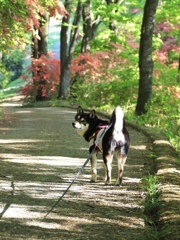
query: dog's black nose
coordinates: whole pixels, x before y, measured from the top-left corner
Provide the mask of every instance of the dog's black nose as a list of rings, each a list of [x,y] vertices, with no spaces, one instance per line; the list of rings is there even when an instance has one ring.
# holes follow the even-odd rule
[[[72,126],[75,127],[75,123],[73,121]]]

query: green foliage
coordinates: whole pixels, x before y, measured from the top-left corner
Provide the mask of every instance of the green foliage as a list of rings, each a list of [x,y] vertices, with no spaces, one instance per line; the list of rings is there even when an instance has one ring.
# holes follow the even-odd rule
[[[23,52],[18,50],[9,51],[9,54],[3,56],[2,60],[0,62],[0,88],[4,89],[9,82],[13,80],[17,79],[21,76],[23,69],[23,65],[24,57],[25,57]]]
[[[178,45],[179,39],[179,30],[178,26],[179,20],[179,14],[177,13],[178,5],[178,1],[164,1],[159,6],[157,13],[155,33],[153,38],[154,60],[153,94],[150,111],[145,115],[139,117],[134,115],[134,110],[136,105],[139,74],[138,63],[138,47],[140,31],[140,23],[142,20],[142,11],[145,1],[133,1],[129,3],[124,2],[121,6],[113,6],[116,11],[112,12],[112,5],[107,7],[106,3],[95,7],[94,12],[100,15],[103,20],[91,45],[93,54],[97,52],[108,52],[108,57],[109,65],[102,67],[100,63],[96,64],[92,75],[87,70],[80,76],[72,87],[72,92],[75,97],[77,102],[86,107],[94,107],[102,110],[111,111],[115,105],[121,105],[126,113],[126,116],[129,121],[134,121],[141,125],[144,125],[162,130],[169,138],[171,142],[176,148],[179,153],[180,151],[179,139],[180,133],[180,106],[179,102],[180,94],[180,90],[177,79],[178,79],[178,67],[179,49]],[[112,18],[117,23],[115,32],[108,29]],[[103,60],[101,57],[101,64]],[[168,11],[174,9],[174,11]]]
[[[16,95],[19,94],[20,90],[21,92],[21,89],[25,84],[24,80],[23,80],[19,78],[20,79],[17,79],[8,83],[4,89],[0,89],[0,100],[2,100]]]
[[[137,51],[129,48],[129,52],[123,51],[120,53],[118,57],[114,55],[116,51],[109,52],[108,57],[108,64],[106,62],[101,65],[97,62],[94,66],[94,71],[88,72],[86,67],[84,73],[80,75],[72,86],[72,94],[77,103],[87,108],[94,108],[110,112],[116,105],[121,105],[126,114],[126,118],[130,121],[135,121],[137,124],[144,125],[162,130],[169,139],[178,152],[180,151],[179,141],[180,131],[180,100],[179,102],[180,94],[180,89],[176,80],[177,78],[177,69],[157,62],[155,62],[154,70],[153,91],[152,101],[150,110],[147,114],[140,116],[135,116],[134,111],[137,99],[138,79],[138,69],[136,65],[137,57],[133,54]],[[127,59],[123,63],[122,59]],[[97,60],[96,54],[94,57]],[[117,64],[114,64],[114,60]],[[132,54],[130,54],[131,50]],[[102,57],[101,62],[102,64]]]
[[[154,216],[156,214],[158,206],[160,205],[160,202],[158,200],[159,193],[158,188],[158,179],[156,175],[148,175],[148,176],[143,178],[142,181],[142,187],[146,194],[146,197],[144,203],[145,210],[144,210],[147,215]]]
[[[5,65],[1,60],[0,65],[0,89],[1,89],[5,88],[9,81],[10,75],[11,75],[7,70]]]
[[[20,42],[20,38],[23,39],[23,37],[28,40],[28,34],[27,36],[24,30],[24,27],[27,10],[26,8],[23,0],[15,1],[11,1],[1,0],[0,5],[1,3],[0,12],[0,37],[1,35],[0,50],[6,51],[7,50],[7,46],[12,46],[16,45],[16,46],[21,44]],[[20,19],[24,19],[24,22],[21,22]]]
[[[10,48],[14,48],[14,47],[23,49],[26,44],[30,43],[30,38],[29,33],[36,35],[34,30],[39,27],[40,12],[42,14],[47,11],[49,12],[51,16],[55,16],[57,14],[67,14],[61,2],[57,0],[8,0],[10,1],[4,0],[0,0],[0,39],[1,37],[0,46],[0,51],[6,52]]]
[[[23,64],[24,54],[22,51],[15,50],[10,53],[12,54],[6,55],[3,59],[3,61],[7,70],[11,76],[10,80],[14,80],[21,76],[23,68]]]
[[[156,63],[155,66],[153,90],[153,94],[151,107],[149,112],[145,115],[135,118],[138,124],[144,125],[162,130],[163,132],[169,139],[178,152],[180,152],[180,148],[179,144],[180,138],[180,121],[179,123],[180,115],[180,88],[176,80],[177,74],[177,70],[172,68],[167,67],[167,66]]]
[[[102,52],[91,54],[80,55],[77,62],[77,60],[73,62],[72,66],[76,69],[76,80],[71,89],[72,94],[76,99],[76,101],[82,102],[82,106],[87,106],[92,107],[101,108],[101,110],[108,110],[112,106],[121,105],[127,106],[130,98],[134,104],[136,102],[138,83],[137,84],[138,75],[138,71],[136,63],[137,61],[136,49],[130,48],[132,47],[127,48],[127,51],[123,51],[123,48],[118,44],[109,43],[109,48],[111,49],[106,52],[102,53]],[[77,72],[78,65],[84,67]],[[133,53],[133,57],[129,59],[130,52]],[[80,65],[79,62],[83,62],[84,63]]]
[[[156,18],[158,22],[160,22],[168,19],[169,22],[173,24],[177,24],[180,20],[179,9],[179,0],[175,0],[171,1],[167,0],[163,0],[157,11],[157,15]]]
[[[144,207],[144,211],[146,218],[146,225],[150,227],[148,228],[147,229],[145,234],[146,236],[147,234],[146,239],[153,240],[158,240],[161,233],[157,229],[157,213],[159,206],[160,208],[161,203],[159,200],[159,195],[160,193],[158,189],[158,179],[156,175],[150,175],[150,174],[147,176],[142,178],[142,188],[145,193],[145,198],[143,202]]]

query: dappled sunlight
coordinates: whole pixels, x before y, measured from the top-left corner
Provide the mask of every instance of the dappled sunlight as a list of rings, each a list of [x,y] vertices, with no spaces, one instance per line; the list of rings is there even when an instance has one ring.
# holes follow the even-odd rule
[[[33,108],[32,110],[26,110],[28,109],[24,110],[20,110],[16,111],[16,114],[23,114],[21,113],[27,114],[31,114],[33,112]]]
[[[42,164],[52,166],[65,166],[63,167],[70,166],[80,166],[84,163],[85,159],[77,158],[66,157],[60,156],[30,156],[21,154],[0,154],[0,158],[4,159],[2,161],[17,163],[19,163],[31,165],[31,164],[33,165],[38,164],[38,165]]]
[[[107,224],[111,226],[116,225],[120,227],[126,227],[130,229],[135,228],[142,229],[144,226],[144,220],[139,218],[139,219],[131,217],[123,216],[119,215],[119,218],[115,219],[105,214],[105,216],[103,217],[99,217],[92,213],[92,218],[88,219],[88,218],[90,214],[84,217],[82,216],[77,217],[79,216],[74,217],[70,215],[54,214],[53,212],[52,216],[47,218],[48,219],[42,219],[44,218],[43,214],[41,214],[38,212],[33,212],[33,214],[31,209],[25,206],[21,205],[22,206],[13,205],[11,211],[4,216],[4,220],[8,219],[9,218],[15,218],[15,217],[21,221],[21,224],[25,226],[31,226],[38,227],[44,229],[56,229],[61,230],[81,232],[82,230],[83,225],[89,226],[89,227],[93,228],[99,225],[104,224],[102,225]],[[36,206],[40,210],[42,209],[38,206]],[[22,221],[21,218],[25,220]],[[18,217],[16,217],[17,215],[18,214]],[[25,218],[23,217],[26,216]],[[17,212],[18,209],[18,213]]]
[[[15,128],[2,127],[0,127],[0,131],[4,131],[15,130]],[[3,134],[3,133],[2,132],[2,134]],[[1,138],[1,140],[2,140],[2,139]]]
[[[179,178],[180,176],[180,170],[176,170],[178,169],[174,167],[169,167],[167,168],[163,168],[159,170],[158,171],[158,175],[161,175],[169,173],[179,174]],[[161,159],[159,158],[158,158],[159,160]]]
[[[142,202],[144,197],[142,193],[141,184],[141,180],[148,150],[146,143],[142,137],[140,141],[136,141],[137,134],[133,134],[129,155],[125,167],[122,186],[115,186],[117,175],[117,162],[115,156],[112,166],[112,183],[106,186],[104,177],[105,169],[102,158],[102,154],[98,154],[97,175],[97,179],[96,183],[90,183],[91,173],[90,161],[83,171],[83,172],[73,184],[64,197],[50,213],[44,218],[49,211],[66,190],[71,183],[86,160],[89,156],[89,145],[73,131],[71,122],[74,120],[75,111],[66,109],[53,108],[19,109],[15,111],[17,120],[18,118],[20,123],[16,120],[12,127],[2,128],[2,136],[0,140],[1,151],[0,156],[1,163],[0,184],[0,224],[4,229],[11,230],[11,227],[26,235],[29,232],[33,233],[32,239],[37,239],[44,231],[48,239],[61,239],[58,237],[63,235],[62,239],[68,239],[68,235],[72,239],[78,239],[80,233],[82,239],[86,239],[87,234],[96,237],[108,235],[113,230],[113,239],[119,238],[119,231],[121,233],[122,240],[127,231],[138,239],[142,240],[141,235],[145,228],[145,221],[143,218],[143,209]],[[3,230],[0,236],[4,237],[8,236],[6,230]],[[17,239],[22,237],[17,234]]]
[[[155,140],[154,143],[156,145],[166,145],[171,146],[170,142],[166,140]]]
[[[65,224],[67,222],[67,218],[65,216],[64,218],[60,218],[59,221],[59,223],[52,221],[53,222],[48,222],[41,220],[37,221],[39,220],[27,221],[25,224],[25,225],[30,226],[38,227],[44,229],[56,229],[60,230],[61,229],[65,230]],[[66,230],[70,231],[72,229],[66,229]],[[94,221],[89,221],[92,222]],[[71,226],[72,228],[72,225]]]
[[[107,224],[115,224],[120,227],[126,227],[130,229],[135,228],[140,229],[144,227],[144,218],[138,218],[131,216],[126,216],[120,215],[116,218],[113,217],[114,211],[118,211],[118,208],[112,208],[110,212],[109,211],[105,212],[103,217],[98,217],[94,211],[85,214],[85,217],[83,217],[83,213],[80,213],[80,216],[72,216],[71,211],[68,215],[67,209],[64,209],[65,212],[63,214],[63,209],[58,213],[53,213],[44,220],[44,206],[29,206],[21,204],[12,204],[3,216],[3,222],[7,219],[16,219],[20,221],[22,225],[26,226],[31,226],[38,227],[46,229],[65,229],[69,231],[75,230],[76,231],[82,231],[82,225],[87,224],[94,226],[92,225]],[[94,208],[98,207],[97,204]],[[87,207],[88,210],[88,204]]]
[[[35,139],[0,139],[0,144],[6,144],[21,143],[34,143],[41,142],[45,142],[45,140]]]
[[[81,231],[84,224],[91,226],[98,226],[102,224],[114,224],[120,227],[125,227],[131,229],[136,228],[140,229],[144,227],[144,219],[139,217],[133,217],[134,211],[142,211],[139,207],[140,194],[135,191],[129,191],[127,188],[126,182],[131,183],[139,183],[138,179],[125,178],[124,182],[125,186],[121,188],[113,185],[107,186],[102,182],[98,182],[95,184],[90,184],[83,178],[87,175],[82,175],[72,187],[62,201],[58,205],[55,212],[53,211],[45,220],[44,218],[46,213],[53,203],[60,197],[67,187],[72,179],[70,178],[63,179],[67,182],[56,183],[28,181],[14,181],[14,186],[12,202],[4,212],[1,222],[3,221],[15,219],[19,220],[22,226],[32,226],[44,229],[65,229],[68,231]],[[7,192],[12,192],[12,188],[9,180],[1,181],[0,186]],[[120,215],[113,217],[116,211],[120,211],[121,210],[131,213],[129,217],[126,215]],[[70,202],[76,206],[73,211],[78,211],[80,215],[75,217],[70,208]],[[99,208],[103,210],[104,206],[107,209],[102,216],[97,215],[95,210]],[[1,202],[0,205],[0,212],[2,212],[6,204]],[[16,203],[18,200],[20,196],[21,200],[21,203]],[[51,200],[47,206],[46,200],[48,201]],[[61,212],[57,212],[58,209]]]
[[[50,221],[34,221],[26,222],[26,225],[33,226],[41,227],[42,228],[61,229],[65,229],[69,231],[75,230],[76,231],[81,232],[81,225],[91,225],[93,229],[94,225],[105,224],[115,224],[120,227],[137,228],[144,227],[144,223],[143,219],[139,219],[138,222],[136,218],[131,218],[120,216],[119,219],[115,220],[113,219],[96,217],[92,220],[88,220],[87,218],[80,217],[64,216],[66,217],[60,216],[55,216],[53,213],[53,219],[47,219]],[[66,225],[67,222],[70,222],[71,224]],[[55,219],[56,219],[56,221],[52,220]]]
[[[42,218],[43,216],[43,212],[42,214],[40,210],[43,209],[42,207],[38,206],[32,206],[17,204],[11,204],[11,205],[8,210],[4,213],[3,218],[4,219],[8,219],[13,218],[20,219],[26,217],[24,218],[31,219]],[[1,211],[3,207],[1,203],[1,207],[0,211]],[[35,211],[35,209],[37,210],[39,211]],[[34,208],[34,212],[33,210]]]
[[[164,184],[163,186],[159,186],[160,191],[163,191],[163,200],[165,200],[167,202],[174,201],[180,199],[180,192],[179,185],[167,184],[166,185]]]
[[[172,222],[178,221],[179,223],[180,215],[180,214],[174,213],[171,212],[173,211],[165,211],[164,214],[166,216],[163,216],[163,220],[169,222],[174,223]]]
[[[131,145],[130,147],[131,149],[140,150],[146,150],[146,145]]]
[[[18,107],[22,106],[22,103],[20,102],[2,102],[1,104],[0,102],[0,107]]]

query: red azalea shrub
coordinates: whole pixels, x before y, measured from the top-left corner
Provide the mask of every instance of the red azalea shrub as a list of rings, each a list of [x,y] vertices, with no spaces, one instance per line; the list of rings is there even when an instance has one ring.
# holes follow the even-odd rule
[[[114,47],[110,50],[105,52],[95,52],[91,54],[90,52],[81,53],[74,59],[73,59],[71,67],[71,74],[73,77],[78,75],[78,76],[84,78],[82,79],[90,83],[94,82],[97,83],[104,82],[102,81],[109,80],[111,83],[112,75],[112,71],[117,67],[121,66],[126,64],[127,60],[126,58],[122,58],[119,54],[123,51],[123,49],[119,44],[109,43]]]
[[[160,64],[164,64],[169,66],[175,68],[179,65],[178,60],[180,52],[180,48],[178,44],[178,41],[177,36],[173,36],[172,32],[178,29],[179,29],[179,25],[173,25],[167,21],[165,22],[156,23],[154,33],[156,35],[160,35],[160,39],[162,40],[162,44],[161,48],[153,52],[155,53],[156,59]]]
[[[128,58],[128,54],[126,52],[120,44],[109,43],[111,49],[110,49],[105,52],[97,52],[91,53],[87,52],[85,53],[79,54],[77,58],[72,61],[71,72],[74,78],[74,83],[71,92],[78,102],[82,101],[84,105],[87,103],[92,105],[92,107],[97,106],[98,108],[98,104],[103,104],[105,109],[107,103],[110,104],[117,104],[122,103],[123,100],[127,102],[129,97],[134,98],[137,94],[137,86],[131,87],[130,88],[131,84],[138,76],[137,66],[132,64],[132,62],[136,56],[132,59]],[[126,99],[124,96],[123,92],[126,92]]]
[[[35,100],[41,100],[50,99],[53,95],[57,94],[57,91],[60,80],[60,60],[54,58],[52,54],[48,54],[48,56],[43,55],[38,59],[32,59],[32,64],[28,72],[32,72],[32,77],[28,79],[28,74],[27,74],[22,78],[27,81],[29,81],[28,82],[25,87],[22,88],[22,94],[28,96],[35,98],[37,99]]]

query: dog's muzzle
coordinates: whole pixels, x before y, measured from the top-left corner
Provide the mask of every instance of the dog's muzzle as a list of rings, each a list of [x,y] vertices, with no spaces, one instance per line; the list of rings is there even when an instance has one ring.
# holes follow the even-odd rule
[[[74,121],[72,124],[73,128],[76,128],[75,125]]]

